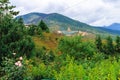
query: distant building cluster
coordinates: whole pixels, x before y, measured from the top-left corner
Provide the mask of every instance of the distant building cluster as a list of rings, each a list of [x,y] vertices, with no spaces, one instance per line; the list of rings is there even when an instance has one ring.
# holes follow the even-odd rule
[[[25,26],[27,29],[30,25],[31,24],[25,24]]]
[[[72,31],[70,28],[69,26],[68,29],[66,31],[62,31],[58,30],[53,32],[59,35],[72,36],[78,35],[78,36],[82,35],[80,36],[84,36],[88,35],[88,33],[83,31],[77,30],[79,31]],[[25,27],[28,28],[29,28],[30,24],[25,24]]]
[[[68,29],[65,31],[61,31],[59,30],[54,33],[56,33],[60,35],[71,36],[75,36],[76,35],[81,36],[79,35],[84,36],[88,35],[88,33],[87,32],[79,31],[81,30],[76,31],[72,31],[69,26]]]

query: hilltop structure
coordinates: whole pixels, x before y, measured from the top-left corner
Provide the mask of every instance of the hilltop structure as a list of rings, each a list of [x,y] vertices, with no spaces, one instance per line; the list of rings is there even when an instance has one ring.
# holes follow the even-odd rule
[[[87,32],[79,31],[81,30],[76,31],[72,31],[69,26],[68,29],[65,31],[61,31],[59,30],[55,33],[62,35],[60,34],[67,36],[74,36],[76,35],[81,36],[79,35],[84,36],[88,35],[88,33]]]
[[[69,32],[71,32],[71,30],[69,26],[67,30]]]
[[[89,35],[87,34],[89,33],[85,32],[79,30],[77,34],[83,36]]]

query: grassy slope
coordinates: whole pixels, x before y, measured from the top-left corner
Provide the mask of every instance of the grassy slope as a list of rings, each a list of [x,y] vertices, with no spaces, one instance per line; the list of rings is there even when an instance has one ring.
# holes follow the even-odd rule
[[[63,37],[63,36],[53,33],[43,33],[44,37],[42,38],[39,36],[33,36],[32,38],[35,44],[35,48],[38,49],[42,49],[40,48],[45,47],[49,52],[50,50],[55,51],[57,48],[59,39],[62,37]],[[88,34],[90,35],[84,36],[82,40],[85,41],[94,41],[95,37],[96,36],[92,34]]]
[[[38,36],[33,36],[32,39],[34,40],[36,49],[39,49],[43,47],[43,46],[48,50],[52,50],[52,51],[56,50],[58,42],[58,39],[62,36],[52,33],[43,33],[44,37],[45,38],[42,38]]]

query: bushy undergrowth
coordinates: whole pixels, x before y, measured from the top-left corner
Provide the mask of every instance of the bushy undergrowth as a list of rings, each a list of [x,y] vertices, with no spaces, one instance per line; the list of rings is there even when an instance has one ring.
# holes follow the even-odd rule
[[[76,36],[74,37],[66,37],[62,38],[59,42],[58,48],[63,54],[65,57],[67,54],[70,55],[72,57],[73,57],[77,60],[81,59],[79,58],[91,57],[92,56],[95,51],[96,53],[96,49],[94,44],[90,42],[83,42],[81,38],[83,37],[79,36]]]
[[[32,74],[28,75],[32,77],[32,79],[37,80],[43,79],[58,80],[119,80],[120,78],[120,67],[119,69],[120,64],[120,60],[110,56],[108,59],[103,59],[104,54],[101,54],[97,53],[96,55],[91,58],[86,58],[81,61],[77,62],[79,61],[73,60],[75,59],[69,56],[66,57],[66,59],[59,61],[53,62],[48,65],[46,65],[42,62],[38,65],[36,66],[32,65],[31,68],[28,68],[29,71],[25,73],[30,73]],[[97,58],[96,56],[97,54]]]
[[[95,47],[94,43],[87,41],[83,41],[82,42],[81,37],[75,37],[69,38],[65,37],[65,38],[60,39],[57,50],[55,51],[46,51],[48,50],[44,47],[37,49],[36,50],[34,53],[35,55],[29,59],[25,58],[25,56],[23,56],[24,60],[20,62],[22,62],[22,66],[16,65],[16,62],[18,62],[19,58],[17,54],[13,57],[8,59],[9,58],[4,59],[3,64],[3,65],[0,69],[1,69],[0,76],[1,77],[0,79],[7,79],[27,80],[40,80],[44,79],[51,80],[120,80],[120,59],[119,54],[110,55],[97,51]],[[79,46],[76,46],[77,45]]]

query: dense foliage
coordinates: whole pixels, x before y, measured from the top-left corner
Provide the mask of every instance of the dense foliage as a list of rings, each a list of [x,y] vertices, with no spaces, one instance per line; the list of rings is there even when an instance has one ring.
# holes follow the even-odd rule
[[[119,50],[120,46],[119,48],[120,44],[119,46],[120,42],[120,37],[118,36],[117,36],[115,41],[112,41],[114,40],[110,37],[112,36],[108,36],[105,40],[101,40],[101,38],[102,37],[98,36],[96,38],[95,44],[96,42],[96,47],[98,50],[98,51],[103,53],[113,55],[111,54],[119,53]]]
[[[92,56],[95,51],[95,45],[89,42],[84,42],[81,40],[81,36],[78,36],[74,37],[65,37],[60,40],[59,43],[58,47],[61,52],[62,52],[64,56],[69,55],[75,58],[76,59],[87,57],[88,57]]]
[[[1,63],[4,57],[12,57],[12,53],[15,53],[13,52],[17,53],[19,52],[18,56],[23,56],[23,55],[27,57],[28,59],[31,56],[34,48],[34,43],[29,35],[26,34],[26,29],[23,23],[22,19],[17,19],[19,20],[13,19],[13,16],[17,13],[12,11],[12,14],[11,11],[13,7],[8,5],[9,4],[8,0],[4,0],[2,1],[1,2],[1,6],[3,6],[2,8],[1,10],[3,10],[1,14],[0,12],[0,15],[2,15],[0,19],[0,63]],[[5,6],[6,4],[6,7],[3,7]]]

